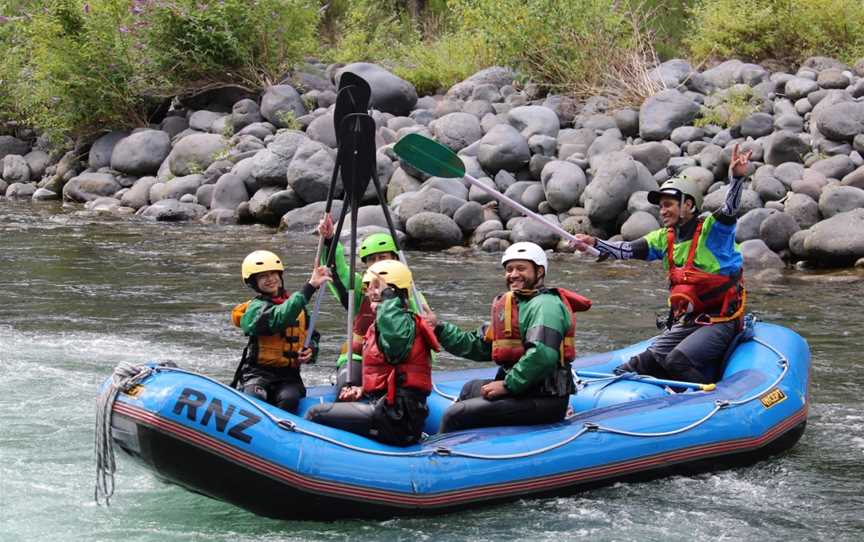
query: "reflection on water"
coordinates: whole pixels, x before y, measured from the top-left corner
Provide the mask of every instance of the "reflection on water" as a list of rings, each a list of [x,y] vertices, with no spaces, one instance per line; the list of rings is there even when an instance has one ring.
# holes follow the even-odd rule
[[[382,522],[292,523],[267,520],[157,481],[150,473],[121,458],[117,493],[110,509],[92,504],[94,399],[96,387],[119,361],[173,360],[185,367],[229,381],[245,341],[227,318],[231,306],[251,296],[239,280],[239,261],[253,249],[268,249],[282,255],[288,267],[286,285],[295,290],[307,279],[317,240],[311,235],[281,235],[262,227],[180,225],[95,218],[55,204],[34,206],[0,202],[0,414],[0,522],[4,540],[341,540],[448,539],[560,540],[589,537],[593,540],[794,539],[860,540],[864,527],[860,511],[864,506],[864,423],[861,388],[862,277],[854,272],[787,275],[779,284],[750,283],[752,309],[764,319],[792,327],[808,338],[813,354],[812,408],[807,432],[797,446],[784,456],[747,468],[695,477],[675,477],[642,484],[621,484],[568,498],[523,500],[508,505],[432,518],[401,519]],[[617,348],[655,334],[654,313],[664,307],[664,280],[658,264],[610,262],[598,264],[574,255],[552,255],[549,283],[573,288],[595,301],[594,309],[579,317],[577,343],[582,353]],[[469,328],[487,319],[490,299],[504,286],[497,256],[456,249],[445,253],[408,253],[415,277],[439,317]],[[344,311],[327,295],[322,306],[322,363],[303,371],[308,384],[329,382],[344,327]],[[441,369],[468,367],[471,363],[442,354]]]

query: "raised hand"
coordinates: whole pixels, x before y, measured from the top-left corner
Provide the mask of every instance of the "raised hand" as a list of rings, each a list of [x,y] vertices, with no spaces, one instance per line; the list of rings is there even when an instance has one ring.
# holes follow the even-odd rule
[[[334,236],[335,230],[332,215],[328,213],[320,220],[318,227],[318,231],[319,235],[325,239],[330,239]]]
[[[733,176],[738,177],[744,176],[748,173],[749,165],[749,160],[752,154],[752,150],[741,152],[739,143],[733,147],[729,169]]]
[[[319,266],[314,269],[310,278],[309,282],[313,287],[318,288],[325,282],[332,280],[330,271],[327,267],[323,266]]]

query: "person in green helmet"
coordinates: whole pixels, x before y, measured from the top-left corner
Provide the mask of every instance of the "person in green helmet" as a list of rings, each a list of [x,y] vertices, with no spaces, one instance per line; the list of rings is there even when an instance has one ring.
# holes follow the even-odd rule
[[[388,260],[398,260],[397,248],[392,236],[386,233],[376,233],[368,236],[362,240],[358,253],[361,260],[367,268],[378,262]],[[355,272],[353,340],[352,345],[361,345],[366,332],[375,319],[368,297],[364,295],[362,288],[363,271]],[[328,288],[347,311],[348,305],[348,290],[350,269],[343,245],[336,240],[334,261],[331,271],[333,276]],[[326,240],[320,262],[326,262],[333,243],[335,231],[332,215],[328,214],[319,222],[318,233]],[[348,359],[348,347],[346,342],[337,361],[337,388],[343,388],[349,381]],[[409,308],[416,314],[420,314],[422,307],[426,305],[426,301],[422,294],[418,304],[413,295],[408,298]],[[360,366],[362,359],[362,353],[359,347],[353,349],[352,360]],[[354,374],[361,374],[359,369]]]
[[[615,373],[631,372],[692,382],[707,383],[714,382],[721,377],[721,366],[726,350],[742,327],[746,300],[742,271],[743,259],[736,243],[736,218],[747,173],[751,151],[742,153],[737,145],[733,149],[729,171],[729,187],[724,206],[707,216],[699,216],[702,200],[702,192],[693,180],[680,177],[668,180],[657,190],[649,192],[648,198],[651,203],[659,205],[663,227],[631,242],[600,240],[588,235],[577,235],[573,247],[585,251],[586,245],[595,247],[601,254],[619,259],[663,260],[670,284],[669,312],[664,331],[647,349],[617,367]]]

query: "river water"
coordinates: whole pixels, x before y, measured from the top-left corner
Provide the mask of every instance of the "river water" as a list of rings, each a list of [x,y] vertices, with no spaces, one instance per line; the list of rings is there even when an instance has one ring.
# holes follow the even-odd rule
[[[307,278],[317,239],[310,235],[283,235],[263,227],[182,225],[111,219],[54,204],[35,206],[0,202],[0,514],[0,541],[115,541],[462,540],[710,540],[808,540],[859,541],[864,539],[864,385],[862,347],[864,276],[851,271],[815,274],[793,273],[772,284],[750,283],[752,309],[763,319],[794,328],[809,341],[813,356],[812,399],[808,429],[796,447],[783,455],[747,468],[689,477],[677,476],[646,483],[620,484],[566,498],[521,500],[510,504],[429,518],[321,523],[272,521],[162,482],[120,455],[116,494],[109,508],[93,504],[95,391],[117,363],[168,359],[216,378],[229,380],[245,341],[229,321],[229,308],[250,296],[239,280],[239,262],[251,249],[270,249],[285,256],[288,288],[298,288]],[[573,255],[554,255],[550,263],[551,283],[572,287],[595,301],[595,307],[580,320],[577,343],[582,352],[615,349],[652,335],[655,310],[663,306],[663,279],[659,265],[639,262],[592,263]],[[503,286],[496,255],[454,251],[443,253],[408,253],[417,282],[440,317],[469,327],[485,319],[491,297]],[[334,359],[345,313],[328,297],[323,305],[323,360]],[[332,370],[323,362],[303,372],[308,384],[329,382]],[[442,356],[441,369],[468,367],[472,363]]]

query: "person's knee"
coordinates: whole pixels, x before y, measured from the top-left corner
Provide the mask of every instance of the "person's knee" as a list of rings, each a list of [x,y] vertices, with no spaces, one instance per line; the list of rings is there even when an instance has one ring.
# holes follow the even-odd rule
[[[478,379],[480,380],[472,380],[465,383],[460,392],[459,401],[463,401],[469,399],[482,396],[482,392],[481,390],[482,386],[489,382],[489,380]]]
[[[318,423],[320,423],[321,418],[328,414],[335,404],[336,403],[324,403],[312,406],[304,415],[305,419]]]
[[[243,393],[251,396],[266,402],[267,400],[267,390],[260,383],[256,381],[252,381],[241,385],[241,390]]]
[[[666,357],[662,365],[671,378],[684,381],[701,383],[707,380],[705,375],[696,367],[693,361],[688,356],[678,349],[673,349]]]
[[[465,404],[457,402],[448,407],[442,417],[439,428],[439,433],[446,433],[455,431],[461,429],[463,424],[463,420],[466,410]]]
[[[278,392],[276,397],[275,406],[290,412],[295,413],[299,405],[299,402],[303,394],[299,387],[293,385],[289,385],[281,388]]]

